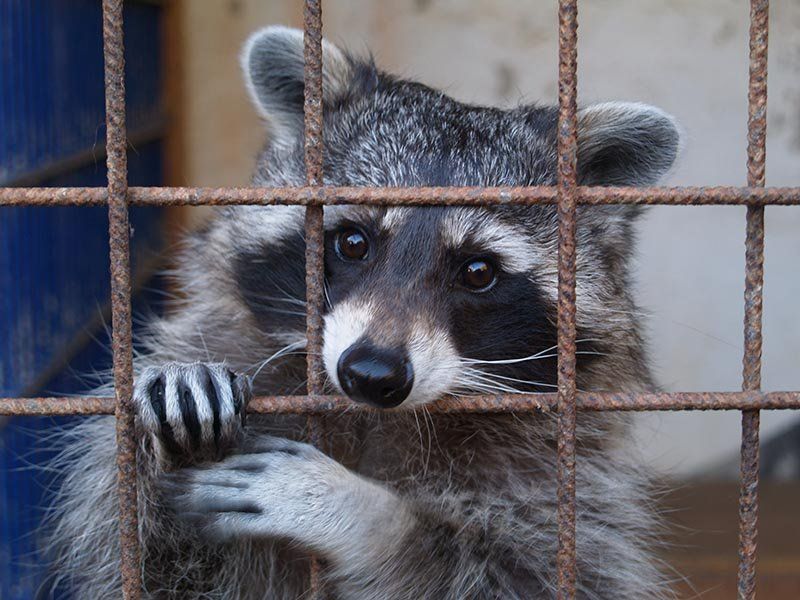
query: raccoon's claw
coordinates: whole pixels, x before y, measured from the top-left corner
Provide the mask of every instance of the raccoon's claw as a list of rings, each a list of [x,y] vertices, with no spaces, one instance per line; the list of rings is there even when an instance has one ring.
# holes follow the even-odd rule
[[[134,397],[143,429],[158,439],[166,453],[172,457],[203,459],[219,458],[224,452],[237,444],[242,436],[242,429],[245,423],[245,409],[252,395],[251,382],[246,376],[235,374],[222,364],[214,363],[168,363],[162,366],[145,368],[137,379],[134,391]]]

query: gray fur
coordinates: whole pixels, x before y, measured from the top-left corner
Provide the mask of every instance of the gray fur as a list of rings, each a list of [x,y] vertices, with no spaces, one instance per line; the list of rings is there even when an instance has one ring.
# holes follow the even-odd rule
[[[446,393],[548,389],[556,376],[550,341],[555,313],[557,221],[553,206],[452,209],[326,208],[325,226],[331,237],[340,223],[354,223],[375,232],[375,260],[345,285],[334,273],[348,266],[329,262],[325,349],[331,389],[336,386],[335,365],[347,335],[400,344],[411,353],[417,384],[406,403],[416,409],[379,412],[350,411],[327,419],[329,456],[304,443],[304,418],[253,416],[244,428],[234,406],[249,394],[242,377],[225,379],[226,368],[250,376],[256,394],[295,394],[303,389],[302,208],[243,207],[222,209],[206,229],[189,237],[173,276],[183,298],[168,317],[153,322],[136,363],[139,442],[139,513],[146,598],[300,598],[308,593],[309,552],[322,556],[327,584],[335,597],[362,600],[421,598],[555,598],[556,512],[555,417],[549,414],[432,416],[424,404]],[[507,111],[461,104],[420,84],[395,79],[325,43],[326,184],[363,186],[552,184],[555,180],[555,109],[526,106]],[[652,511],[647,473],[626,450],[627,418],[609,414],[580,414],[578,426],[578,596],[583,599],[659,599],[672,597],[654,549],[659,524]],[[642,391],[653,389],[626,266],[632,250],[634,209],[581,208],[578,226],[579,389]],[[66,471],[50,536],[56,573],[71,584],[77,599],[120,597],[113,422],[106,418],[89,421],[66,433],[60,467]],[[252,36],[242,58],[252,95],[271,132],[252,181],[261,186],[301,185],[305,180],[297,89],[302,75],[300,33],[270,27]],[[644,105],[614,103],[581,111],[579,160],[584,184],[652,184],[671,167],[680,139],[671,117]],[[501,294],[469,297],[448,281],[449,256],[467,247],[496,254],[504,285],[534,290],[536,316],[522,305],[507,307]],[[506,319],[480,337],[501,347],[481,351],[469,336],[490,318],[486,302],[497,302]],[[151,385],[164,376],[167,419],[177,446],[170,449]],[[188,427],[179,410],[181,381],[189,390],[198,423]],[[518,354],[524,336],[537,353]],[[210,381],[221,409],[215,417]]]

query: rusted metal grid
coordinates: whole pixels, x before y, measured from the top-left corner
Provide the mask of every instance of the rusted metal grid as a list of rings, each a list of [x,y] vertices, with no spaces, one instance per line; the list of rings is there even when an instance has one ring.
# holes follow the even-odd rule
[[[295,188],[127,188],[122,0],[104,0],[103,9],[108,165],[108,188],[0,188],[0,205],[108,205],[111,264],[114,373],[116,397],[54,398],[0,398],[0,415],[91,414],[117,414],[121,553],[124,598],[140,597],[141,579],[136,502],[136,462],[133,423],[128,205],[293,204],[305,206],[308,355],[308,395],[255,398],[249,409],[257,413],[307,413],[312,442],[323,444],[323,415],[345,409],[347,398],[323,394],[323,369],[320,363],[323,301],[323,205],[341,204],[429,205],[558,204],[559,222],[558,347],[558,392],[545,394],[481,396],[442,400],[430,408],[435,412],[558,411],[558,597],[564,600],[575,597],[575,425],[578,411],[705,410],[742,410],[742,437],[738,598],[755,599],[759,409],[800,409],[800,391],[760,392],[764,219],[764,204],[800,205],[800,188],[765,188],[768,0],[751,0],[747,187],[687,188],[607,188],[578,186],[576,168],[577,124],[577,0],[559,0],[559,100],[557,185],[552,187],[371,189],[323,187],[321,1],[305,1],[305,151],[307,186]],[[743,392],[650,393],[646,394],[577,392],[576,387],[575,334],[575,218],[577,205],[613,203],[658,204],[675,205],[734,204],[747,205]],[[317,567],[312,567],[312,586],[318,590]]]

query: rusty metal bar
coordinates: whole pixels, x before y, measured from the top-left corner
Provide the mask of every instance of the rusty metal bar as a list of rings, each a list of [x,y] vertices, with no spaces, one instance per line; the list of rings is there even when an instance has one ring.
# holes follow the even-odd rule
[[[123,596],[126,600],[139,599],[142,586],[138,532],[136,446],[132,392],[133,386],[130,264],[129,239],[130,234],[127,201],[127,174],[123,26],[123,0],[103,0],[103,42],[106,108],[109,230],[111,281],[113,366],[116,401],[116,431],[118,478],[121,576]]]
[[[324,151],[323,140],[323,98],[322,11],[321,0],[304,0],[304,140],[306,183],[312,189],[323,186]],[[322,360],[322,314],[324,306],[324,248],[323,205],[312,203],[307,206],[305,214],[306,319],[307,340],[306,349],[307,373],[307,394],[311,400],[323,393],[324,371]],[[324,450],[324,427],[323,416],[309,416],[307,422],[309,438],[314,445]],[[319,559],[315,556],[311,556],[310,587],[312,598],[323,598]]]
[[[35,398],[0,398],[0,416],[32,416],[65,415],[107,415],[114,414],[116,409],[116,400],[112,397],[39,397]]]
[[[657,411],[710,410],[785,410],[800,409],[800,391],[770,392],[685,392],[640,394],[634,393],[576,392],[576,408],[581,411]],[[426,411],[433,413],[479,413],[553,411],[557,410],[558,393],[534,394],[479,395],[446,398],[426,406]],[[109,415],[115,412],[115,399],[111,397],[42,397],[38,398],[0,398],[0,416],[44,415]],[[321,414],[374,410],[362,405],[356,405],[345,396],[335,395],[312,396],[267,396],[254,398],[247,409],[252,413]]]
[[[317,188],[323,184],[322,64],[321,0],[306,0],[304,14],[305,101],[304,106],[305,125],[304,136],[306,179],[312,194],[318,193]],[[323,206],[312,202],[306,207],[305,228],[306,251],[307,343],[307,384],[309,395],[322,394],[323,370],[321,358],[322,318],[324,295],[324,257]]]
[[[398,205],[439,205],[556,204],[558,194],[556,186],[509,187],[451,187],[391,188],[307,187],[257,188],[132,187],[128,189],[129,205],[158,206],[201,205],[337,205],[341,204]],[[800,205],[800,187],[767,188],[757,187],[663,187],[641,188],[579,186],[576,191],[578,204],[705,205]],[[74,188],[0,188],[0,206],[101,205],[107,202],[107,188],[78,187]]]
[[[557,139],[558,249],[557,349],[558,358],[557,399],[558,413],[557,474],[558,483],[557,498],[558,537],[557,568],[557,599],[570,600],[575,597],[576,583],[576,473],[576,295],[576,252],[577,176],[577,0],[559,0],[559,109]]]
[[[800,391],[780,392],[694,392],[646,393],[576,392],[576,408],[581,411],[630,411],[743,410],[750,409],[777,410],[800,409]],[[536,394],[473,395],[445,398],[425,406],[427,412],[434,413],[476,413],[554,411],[558,410],[558,393]],[[249,404],[250,411],[269,413],[297,413],[316,412],[323,413],[359,410],[370,411],[374,409],[355,404],[345,396],[331,395],[312,398],[300,396],[258,397]]]
[[[750,0],[750,52],[748,108],[747,185],[754,188],[765,187],[767,93],[767,73],[769,0]],[[755,600],[758,518],[759,425],[761,420],[759,410],[751,409],[742,412],[741,473],[741,485],[739,503],[739,565],[737,577],[738,599],[743,600]],[[761,375],[764,254],[764,206],[748,206],[746,220],[746,255],[743,384],[743,391],[759,391],[761,386]]]
[[[639,411],[724,410],[738,410],[758,408],[765,410],[777,410],[800,409],[800,391],[779,392],[694,392],[646,393],[576,392],[576,409],[583,411]],[[427,412],[434,413],[462,413],[552,411],[558,410],[558,393],[553,393],[533,394],[479,395],[446,398],[425,406]],[[351,411],[355,409],[368,411],[372,409],[354,403],[345,396],[321,396],[310,398],[304,396],[256,397],[249,406],[252,412],[274,412],[287,413]]]

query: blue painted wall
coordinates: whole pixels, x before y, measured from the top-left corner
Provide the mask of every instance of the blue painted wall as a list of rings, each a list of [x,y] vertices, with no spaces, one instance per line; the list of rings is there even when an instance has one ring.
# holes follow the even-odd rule
[[[109,298],[108,222],[105,207],[0,208],[0,396],[63,394],[85,391],[91,383],[84,377],[111,365],[104,328],[90,330]],[[63,186],[104,186],[106,173],[102,149],[105,133],[101,8],[99,0],[0,0],[0,185],[24,184]],[[48,500],[46,490],[54,481],[40,467],[49,455],[43,438],[53,426],[68,424],[70,419],[16,418],[0,420],[0,600],[32,599],[45,574],[37,553],[37,525]],[[129,151],[129,179],[132,185],[163,185],[162,143],[157,132],[162,121],[160,35],[161,8],[155,3],[125,2],[126,77],[129,133],[149,132],[145,140]],[[159,211],[155,209],[132,209],[134,270],[141,266],[160,242]],[[70,344],[88,332],[95,340],[81,347],[64,370],[52,370]],[[53,167],[66,159],[83,163],[67,169]]]

